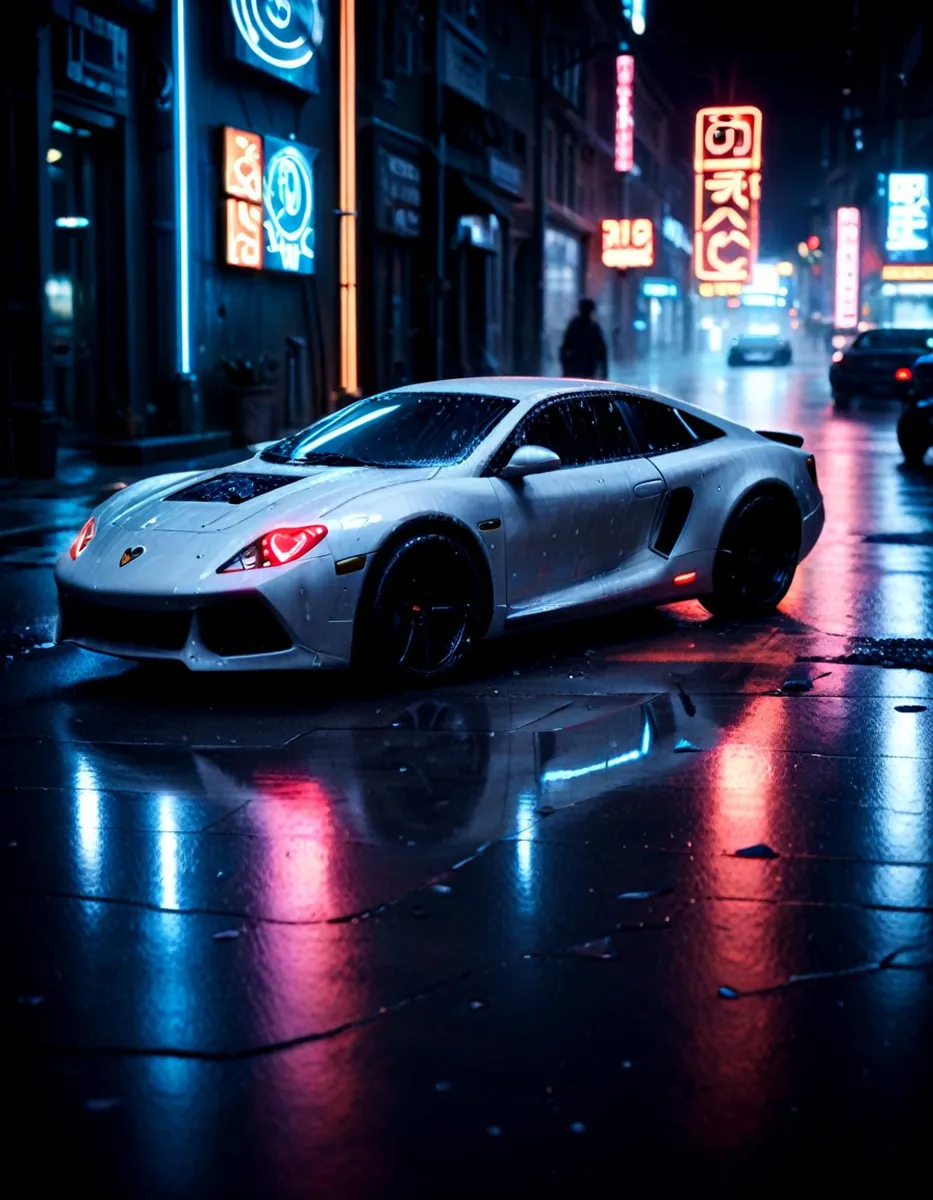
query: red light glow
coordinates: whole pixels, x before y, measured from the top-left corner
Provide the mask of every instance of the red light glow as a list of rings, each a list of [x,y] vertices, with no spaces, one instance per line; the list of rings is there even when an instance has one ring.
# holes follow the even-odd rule
[[[76,560],[84,551],[94,537],[96,532],[96,522],[92,516],[86,522],[81,529],[70,549],[70,556],[72,560]]]
[[[910,368],[902,367],[895,370],[895,380],[901,382],[906,382],[912,380],[912,372]]]
[[[247,546],[236,556],[219,569],[220,574],[286,565],[301,558],[321,542],[327,535],[328,529],[322,525],[272,530]]]
[[[654,224],[649,218],[629,219],[605,219],[601,222],[602,240],[602,262],[606,267],[622,269],[649,267],[654,265],[655,253]]]
[[[815,235],[810,235],[806,241],[807,248],[812,252],[820,248],[820,238]]]
[[[634,121],[633,108],[634,58],[630,55],[619,55],[616,59],[616,106],[615,151],[614,165],[617,172],[630,172],[634,165]]]
[[[675,586],[683,586],[688,585],[696,581],[697,575],[696,570],[677,574],[672,581]]]

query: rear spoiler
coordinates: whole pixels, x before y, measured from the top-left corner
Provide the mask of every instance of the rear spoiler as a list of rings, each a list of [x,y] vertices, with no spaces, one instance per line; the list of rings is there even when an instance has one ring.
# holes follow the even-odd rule
[[[804,439],[803,435],[790,432],[771,431],[763,430],[756,430],[759,435],[772,441],[793,447],[799,448],[804,445]]]

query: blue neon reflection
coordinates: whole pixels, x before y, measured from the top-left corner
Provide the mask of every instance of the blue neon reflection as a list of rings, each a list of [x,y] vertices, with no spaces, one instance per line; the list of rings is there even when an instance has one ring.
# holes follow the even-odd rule
[[[174,25],[174,50],[177,91],[175,107],[176,159],[176,192],[178,303],[178,365],[180,374],[189,375],[191,370],[190,318],[189,230],[188,127],[187,104],[187,57],[185,23],[185,0],[175,0]]]
[[[646,756],[650,750],[652,735],[650,721],[646,718],[644,723],[641,741],[639,746],[622,754],[597,763],[578,768],[566,769],[557,769],[544,772],[542,776],[542,782],[546,783],[567,781],[634,762]]]

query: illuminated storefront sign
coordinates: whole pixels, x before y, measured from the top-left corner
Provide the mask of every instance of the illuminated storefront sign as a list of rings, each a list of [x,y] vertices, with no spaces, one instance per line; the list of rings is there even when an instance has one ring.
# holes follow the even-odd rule
[[[924,173],[899,173],[890,173],[887,178],[887,216],[885,248],[891,262],[924,263],[933,258],[933,212],[931,208],[930,174]]]
[[[224,184],[226,211],[226,262],[233,266],[306,274],[314,272],[314,187],[313,164],[317,151],[297,143],[228,127],[224,129]]]
[[[836,247],[834,325],[836,329],[845,330],[857,327],[859,320],[860,248],[860,213],[857,207],[840,207],[836,214]]]
[[[678,294],[678,285],[674,280],[663,278],[645,278],[642,284],[642,294],[647,297],[656,298],[676,298]]]
[[[762,114],[758,108],[744,106],[703,108],[697,113],[695,128],[695,162],[694,273],[699,280],[718,283],[747,281],[757,254],[760,187]]]
[[[634,219],[605,219],[601,222],[602,238],[602,262],[607,267],[623,269],[650,267],[654,265],[654,227],[652,221],[646,218]]]
[[[634,116],[633,112],[634,58],[630,55],[624,54],[616,57],[616,114],[615,137],[615,169],[618,173],[631,171],[634,164]]]
[[[882,267],[882,280],[896,282],[926,282],[933,281],[933,264],[920,264],[916,265],[900,264],[889,264]]]
[[[325,0],[228,0],[230,19],[229,45],[232,56],[242,62],[280,78],[307,92],[317,92],[319,88],[319,58],[325,30]]]

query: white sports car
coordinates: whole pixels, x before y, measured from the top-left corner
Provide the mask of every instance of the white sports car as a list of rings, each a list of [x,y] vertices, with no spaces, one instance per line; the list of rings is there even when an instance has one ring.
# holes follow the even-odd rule
[[[59,639],[130,659],[176,659],[194,670],[345,667],[353,663],[415,679],[440,676],[458,665],[476,642],[528,625],[630,606],[697,598],[714,614],[754,616],[774,609],[787,592],[797,565],[818,540],[824,518],[814,461],[795,434],[752,431],[682,402],[622,385],[546,378],[481,378],[419,384],[363,399],[230,468],[147,478],[115,494],[93,512],[55,568],[60,607]]]

